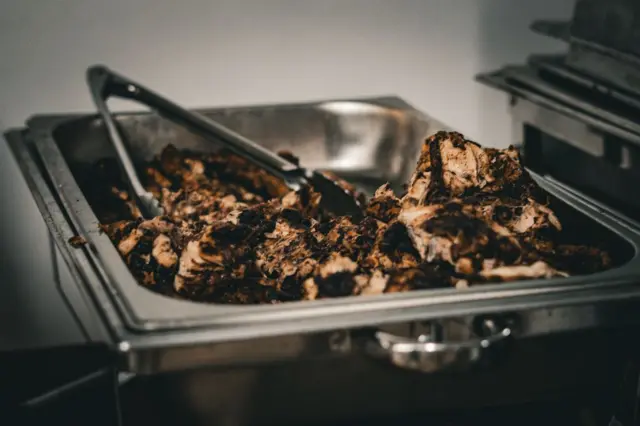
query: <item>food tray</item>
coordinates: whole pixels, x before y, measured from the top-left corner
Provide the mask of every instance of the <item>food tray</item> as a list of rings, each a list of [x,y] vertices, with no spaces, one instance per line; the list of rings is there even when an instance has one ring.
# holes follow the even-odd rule
[[[627,306],[639,296],[640,263],[637,254],[640,236],[634,224],[535,174],[534,179],[555,198],[556,212],[570,233],[586,235],[611,250],[615,268],[594,275],[487,285],[465,289],[420,290],[409,293],[298,302],[261,306],[207,305],[165,298],[138,285],[107,236],[101,233],[95,216],[74,177],[81,165],[113,154],[99,119],[92,115],[36,117],[28,121],[27,146],[16,143],[11,145],[68,264],[76,271],[83,290],[108,328],[105,337],[123,354],[123,369],[139,372],[171,370],[215,364],[222,365],[297,358],[312,354],[349,351],[355,342],[346,331],[385,324],[458,317],[477,318],[482,315],[529,311],[533,314],[510,328],[504,327],[493,337],[528,336],[597,326],[607,321],[630,321],[619,304],[610,306],[606,302],[621,301]],[[424,136],[449,128],[423,114],[398,98],[387,98],[318,102],[305,104],[200,110],[206,115],[272,149],[289,149],[298,155],[305,166],[326,168],[341,174],[370,192],[387,179],[396,187],[408,180]],[[134,160],[146,160],[170,144],[204,152],[217,147],[149,113],[122,113],[116,117],[132,146]],[[465,359],[474,357],[476,352],[463,345],[452,351]],[[73,249],[67,240],[80,234],[89,244]],[[307,340],[310,335],[323,335],[320,340]],[[592,309],[596,301],[600,307],[597,312]],[[546,308],[544,315],[535,309]]]

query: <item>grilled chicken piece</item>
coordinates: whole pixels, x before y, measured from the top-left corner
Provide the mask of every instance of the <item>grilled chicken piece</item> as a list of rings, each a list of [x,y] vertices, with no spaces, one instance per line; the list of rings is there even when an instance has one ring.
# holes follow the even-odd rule
[[[440,132],[428,138],[423,145],[416,169],[410,180],[407,193],[402,199],[402,208],[408,208],[430,204],[438,199],[456,197],[461,195],[468,189],[475,188],[479,189],[494,181],[489,168],[491,159],[487,152],[474,143],[464,139],[461,134],[455,133]]]
[[[387,183],[378,188],[374,194],[373,198],[369,202],[366,208],[366,212],[367,216],[372,217],[384,223],[389,223],[395,220],[400,212],[401,206],[400,200],[396,196],[390,187],[391,186]]]
[[[377,295],[385,292],[389,281],[389,275],[380,270],[362,270],[357,263],[349,258],[333,252],[328,259],[317,265],[312,275],[303,282],[304,300],[314,300],[318,298],[337,297],[352,295]]]
[[[372,269],[380,269],[386,271],[394,269],[401,269],[416,268],[421,262],[420,255],[416,249],[411,239],[406,225],[398,221],[395,221],[388,225],[380,222],[375,222],[378,228],[372,249],[362,257],[360,263],[365,267]]]
[[[273,227],[255,247],[255,263],[262,276],[285,297],[299,298],[301,294],[300,282],[311,273],[318,262],[312,256],[316,241],[311,230],[315,223],[315,219],[309,219],[310,215],[317,214],[321,196],[308,188],[303,188],[298,191],[289,193],[283,198],[278,210],[271,215]]]
[[[560,222],[553,211],[548,206],[548,200],[544,204],[530,197],[525,199],[505,197],[500,197],[489,194],[478,194],[478,195],[467,197],[462,199],[463,204],[472,204],[480,206],[483,214],[487,220],[494,221],[514,233],[524,235],[528,233],[534,233],[541,230],[561,231],[562,227]]]
[[[181,254],[179,262],[179,268],[173,284],[175,289],[178,293],[203,297],[212,293],[218,283],[231,279],[240,279],[248,275],[247,264],[251,249],[249,240],[253,232],[251,227],[226,221],[218,221],[206,227],[200,238],[196,240],[189,241]]]
[[[546,263],[542,261],[538,261],[530,265],[522,265],[502,266],[491,269],[491,268],[484,269],[480,272],[480,276],[490,281],[511,281],[521,279],[544,278],[549,278],[561,276],[565,277],[569,275],[564,272],[557,271]]]
[[[313,275],[304,281],[303,285],[304,291],[304,298],[308,300],[313,300],[319,297],[336,297],[352,295],[356,287],[356,272],[358,268],[357,263],[347,257],[334,253],[324,262],[320,264],[316,264],[309,275]]]
[[[204,186],[219,190],[227,195],[232,194],[240,201],[259,203],[271,198],[285,196],[289,191],[285,183],[264,172],[248,161],[226,150],[211,154],[202,154],[179,151],[169,144],[162,152],[158,159],[154,160],[150,166],[155,169],[173,183],[172,189],[179,189],[192,190]],[[148,186],[153,187],[153,183],[158,183],[151,180]]]
[[[372,246],[375,238],[375,234],[377,230],[376,223],[371,221],[366,221],[359,224],[355,223],[348,217],[336,217],[325,222],[316,224],[311,230],[317,243],[314,255],[321,261],[332,253],[336,253],[349,258],[356,262],[366,249]]]
[[[240,206],[260,204],[273,196],[284,196],[288,191],[282,182],[278,182],[242,159],[231,154],[211,154],[206,156],[181,153],[170,145],[163,152],[157,162],[146,169],[151,182],[151,189],[161,200],[166,214],[178,221],[182,220],[193,221],[202,220],[208,223],[212,223],[223,218],[230,212]],[[240,183],[227,178],[234,173],[234,167]]]
[[[503,150],[482,148],[476,143],[465,139],[461,134],[453,132],[439,132],[429,138],[423,145],[417,167],[410,180],[407,193],[401,200],[403,207],[421,206],[448,199],[479,193],[490,194],[502,194],[508,196],[530,194],[535,197],[543,195],[521,165],[518,153],[513,147]]]
[[[295,296],[299,296],[299,290],[295,289],[295,284],[312,273],[317,263],[312,257],[313,236],[308,227],[301,224],[293,224],[285,218],[281,217],[276,220],[273,231],[265,234],[264,240],[255,250],[257,268],[264,277],[270,280],[270,284],[287,293],[291,293]]]
[[[512,148],[505,150],[483,149],[473,142],[464,139],[461,134],[441,132],[428,139],[423,147],[416,171],[411,178],[407,193],[401,200],[402,208],[398,220],[406,225],[416,248],[425,262],[442,261],[455,265],[458,274],[473,274],[507,265],[517,265],[523,261],[523,242],[529,247],[548,243],[539,238],[539,233],[544,230],[561,231],[561,224],[548,205],[549,201],[522,167],[516,150]]]
[[[470,204],[464,204],[457,199],[443,204],[435,204],[427,206],[410,208],[402,211],[398,220],[407,227],[409,235],[422,260],[427,263],[438,262],[445,262],[455,266],[458,272],[464,274],[471,274],[485,268],[485,260],[491,260],[494,266],[514,264],[520,260],[522,249],[517,239],[504,227],[495,222],[488,220],[483,216],[481,207]]]
[[[176,221],[195,221],[202,220],[208,223],[212,223],[223,218],[229,213],[239,207],[238,204],[247,205],[243,203],[238,203],[237,198],[233,195],[226,195],[223,193],[216,192],[209,188],[200,188],[189,192],[182,190],[174,192],[167,189],[162,189],[162,206],[166,214]]]
[[[230,212],[224,219],[205,224],[201,231],[193,234],[183,242],[184,246],[179,261],[179,268],[173,284],[175,291],[181,294],[185,294],[191,297],[206,298],[214,294],[218,287],[228,285],[228,281],[259,277],[253,270],[251,262],[252,254],[251,245],[256,243],[262,234],[268,230],[269,223],[265,222],[260,226],[252,226],[258,216],[263,219],[269,212],[274,211],[277,207],[266,203],[250,208],[243,208]]]
[[[219,286],[229,286],[231,282],[239,283],[240,280],[258,281],[260,285],[270,286],[285,294],[293,293],[293,297],[300,298],[300,286],[292,289],[288,287],[292,281],[297,282],[311,274],[316,262],[312,259],[310,245],[315,242],[310,229],[314,223],[303,214],[317,211],[320,196],[307,188],[288,194],[281,201],[276,199],[269,202],[250,207],[243,206],[228,213],[224,219],[216,221],[206,226],[199,237],[188,242],[180,258],[180,266],[174,282],[174,287],[177,292],[191,294],[202,297],[214,294]]]
[[[416,267],[402,269],[392,270],[389,275],[389,280],[387,285],[386,292],[392,293],[426,289],[445,288],[449,288],[455,285],[458,280],[454,275],[452,269],[448,264],[435,264],[423,265]]]
[[[172,281],[176,271],[178,262],[177,247],[175,240],[175,234],[176,228],[169,218],[163,217],[157,217],[151,220],[141,221],[124,221],[113,224],[105,229],[134,275],[144,286],[151,287],[159,291],[166,291]]]

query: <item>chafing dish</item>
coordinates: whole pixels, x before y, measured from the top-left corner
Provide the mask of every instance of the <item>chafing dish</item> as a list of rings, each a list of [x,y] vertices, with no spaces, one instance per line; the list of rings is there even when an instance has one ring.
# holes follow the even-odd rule
[[[33,116],[25,129],[8,133],[10,144],[73,279],[61,285],[90,341],[106,345],[117,354],[118,370],[139,375],[122,387],[141,405],[140,395],[146,395],[159,414],[163,412],[156,399],[170,396],[183,423],[214,418],[221,424],[293,424],[317,410],[317,423],[361,414],[378,415],[548,397],[571,388],[589,392],[599,387],[621,365],[627,343],[616,331],[636,324],[634,313],[640,293],[639,229],[634,222],[539,174],[532,175],[556,200],[559,218],[574,232],[588,233],[611,249],[615,268],[594,275],[481,286],[463,290],[450,289],[261,306],[205,305],[165,298],[138,286],[107,236],[101,233],[95,216],[74,176],[82,164],[113,155],[100,119],[92,115]],[[387,180],[397,189],[409,178],[423,137],[449,127],[419,112],[397,97],[337,100],[301,104],[209,109],[199,111],[271,149],[289,149],[308,167],[330,169],[369,192]],[[199,151],[210,151],[217,147],[149,113],[120,113],[116,118],[133,147],[134,160],[147,160],[168,144]],[[88,244],[75,248],[68,240],[81,235]],[[170,418],[160,414],[158,421]],[[153,397],[151,389],[162,395]]]

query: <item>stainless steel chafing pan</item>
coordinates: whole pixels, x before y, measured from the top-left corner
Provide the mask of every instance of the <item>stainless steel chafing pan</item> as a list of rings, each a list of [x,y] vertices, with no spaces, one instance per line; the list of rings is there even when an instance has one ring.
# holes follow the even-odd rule
[[[255,365],[273,364],[272,377],[279,377],[277,365],[286,362],[300,374],[315,365],[319,371],[333,371],[341,376],[314,374],[315,379],[329,387],[344,380],[368,386],[408,385],[402,395],[432,383],[412,375],[362,363],[362,352],[400,367],[427,372],[465,368],[503,354],[508,358],[501,376],[465,379],[474,383],[500,381],[504,387],[518,379],[537,382],[537,390],[543,389],[549,374],[555,374],[557,382],[583,386],[583,379],[571,381],[569,377],[610,355],[620,356],[620,351],[609,351],[612,337],[592,337],[606,328],[636,325],[635,311],[640,293],[639,231],[636,224],[541,176],[533,175],[556,200],[558,214],[570,233],[586,235],[611,249],[616,268],[595,275],[481,286],[465,290],[427,290],[408,293],[291,303],[272,306],[238,306],[206,305],[164,298],[137,285],[108,238],[99,232],[97,220],[74,177],[79,165],[113,155],[101,123],[95,116],[36,116],[28,122],[28,130],[10,133],[11,146],[74,279],[64,286],[92,340],[105,342],[119,353],[120,370],[144,374],[200,368],[237,367],[242,373],[253,377]],[[332,169],[370,192],[387,179],[397,188],[409,178],[423,137],[447,127],[419,112],[396,97],[301,104],[204,110],[199,111],[271,149],[288,149],[298,154],[307,167]],[[122,113],[116,117],[134,148],[134,159],[146,160],[169,144],[205,152],[216,147],[148,113]],[[192,391],[224,379],[214,371],[163,376],[164,383],[177,381]],[[408,402],[387,392],[381,398],[399,399],[382,411],[422,406],[414,395]],[[586,363],[560,362],[559,350],[591,357]],[[550,335],[570,332],[573,337],[556,344],[531,344]],[[73,249],[67,240],[80,234],[89,244]],[[523,347],[534,348],[538,355],[522,357]],[[303,386],[287,372],[281,371],[291,385]],[[300,364],[301,360],[320,359],[319,364]],[[356,397],[355,405],[374,401]],[[354,399],[354,392],[335,393]],[[231,397],[218,399],[216,404],[225,404]],[[552,369],[548,364],[555,358],[559,363]],[[199,398],[197,404],[213,404]],[[478,395],[478,403],[488,397]]]

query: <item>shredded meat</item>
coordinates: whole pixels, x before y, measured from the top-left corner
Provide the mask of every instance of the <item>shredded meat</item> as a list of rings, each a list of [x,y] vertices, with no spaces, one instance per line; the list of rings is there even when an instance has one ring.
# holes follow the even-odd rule
[[[87,196],[111,240],[140,284],[163,294],[197,301],[240,304],[269,303],[440,288],[463,288],[484,283],[556,277],[597,272],[610,266],[611,261],[606,251],[567,240],[549,199],[522,166],[516,149],[486,149],[456,133],[439,132],[425,141],[415,170],[402,196],[394,193],[388,184],[381,186],[366,205],[363,220],[324,214],[319,207],[321,195],[307,187],[293,193],[281,182],[231,153],[201,154],[182,152],[170,146],[143,168],[146,186],[161,201],[166,216],[142,221],[138,210],[130,201],[115,164],[105,159],[89,170],[91,185]],[[358,197],[354,187],[339,179],[339,183]],[[293,154],[284,152],[280,154],[295,163]]]

